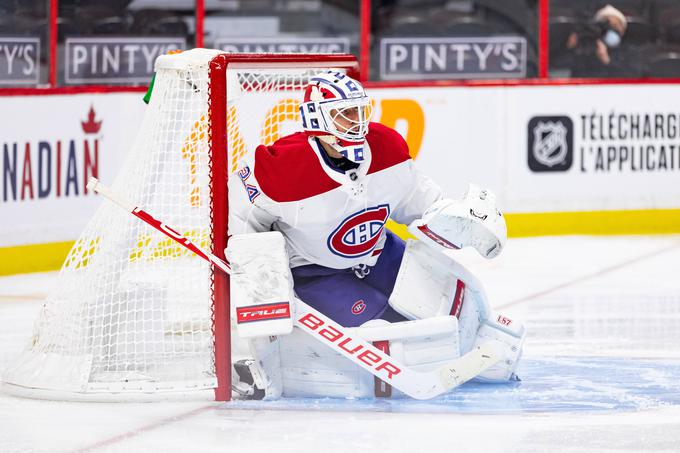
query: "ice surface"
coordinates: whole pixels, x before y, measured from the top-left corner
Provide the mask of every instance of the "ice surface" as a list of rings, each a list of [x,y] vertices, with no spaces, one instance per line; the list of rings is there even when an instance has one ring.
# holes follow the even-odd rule
[[[271,402],[238,401],[226,404],[197,402],[136,404],[70,403],[23,399],[0,394],[0,452],[73,452],[77,451],[134,452],[240,451],[255,452],[342,452],[367,451],[432,452],[680,452],[680,281],[677,277],[680,260],[680,236],[634,237],[570,237],[513,239],[499,259],[487,262],[467,252],[457,254],[483,281],[494,306],[507,315],[525,320],[529,333],[520,372],[522,382],[497,385],[471,383],[437,399],[422,402],[405,399],[379,400],[296,399]],[[0,277],[0,371],[19,353],[31,335],[33,321],[56,273]]]

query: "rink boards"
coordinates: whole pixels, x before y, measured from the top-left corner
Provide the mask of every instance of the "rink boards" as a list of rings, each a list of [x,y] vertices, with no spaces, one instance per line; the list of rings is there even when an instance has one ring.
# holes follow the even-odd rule
[[[497,191],[501,208],[507,215],[510,235],[667,233],[680,231],[680,113],[680,94],[673,84],[614,85],[429,87],[369,88],[377,109],[374,119],[394,128],[404,136],[418,165],[452,196],[458,196],[471,181]],[[0,274],[56,269],[100,201],[85,189],[85,179],[95,174],[107,185],[112,181],[137,133],[145,108],[139,92],[83,93],[2,97],[6,112],[0,154],[0,219]],[[293,130],[297,119],[292,117],[282,131]],[[257,132],[258,119],[247,126]]]

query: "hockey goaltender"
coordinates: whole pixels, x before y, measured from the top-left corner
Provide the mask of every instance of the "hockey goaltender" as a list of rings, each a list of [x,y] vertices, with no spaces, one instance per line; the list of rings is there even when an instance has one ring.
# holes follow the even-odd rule
[[[371,101],[359,82],[340,72],[326,71],[310,78],[300,108],[303,131],[286,136],[269,146],[262,145],[241,161],[237,173],[229,180],[230,234],[227,256],[232,266],[232,300],[238,314],[238,334],[247,339],[253,358],[235,364],[234,389],[245,398],[316,397],[366,397],[395,395],[390,386],[358,366],[364,361],[392,374],[401,371],[368,355],[352,338],[368,341],[406,367],[423,372],[438,370],[486,344],[494,344],[495,360],[479,367],[475,379],[494,382],[514,379],[526,331],[521,323],[492,312],[481,283],[445,250],[471,246],[487,259],[499,255],[506,241],[506,224],[495,204],[495,194],[471,184],[462,199],[445,198],[440,187],[417,170],[404,140],[395,130],[371,121]],[[274,307],[281,300],[298,300],[345,328],[344,333],[327,325],[320,316],[307,315],[297,324],[319,334],[315,337],[294,329],[291,317],[270,315],[247,318],[254,307]],[[388,218],[405,225],[419,240],[402,240],[384,227]],[[459,372],[449,365],[449,375]]]

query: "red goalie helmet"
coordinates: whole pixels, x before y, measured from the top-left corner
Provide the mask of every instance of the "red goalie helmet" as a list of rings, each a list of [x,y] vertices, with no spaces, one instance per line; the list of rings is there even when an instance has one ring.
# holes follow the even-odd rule
[[[300,106],[303,128],[308,134],[322,137],[329,136],[336,137],[329,142],[345,146],[363,143],[368,130],[368,126],[372,111],[370,99],[359,82],[344,74],[336,71],[326,71],[310,78],[308,86],[305,90],[303,102]]]

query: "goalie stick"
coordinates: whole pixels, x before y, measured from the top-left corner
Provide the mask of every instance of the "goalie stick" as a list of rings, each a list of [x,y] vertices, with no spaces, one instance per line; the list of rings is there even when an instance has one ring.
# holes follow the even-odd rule
[[[295,326],[302,330],[378,378],[413,398],[421,400],[433,398],[446,392],[473,378],[498,362],[503,356],[502,343],[494,340],[486,342],[458,358],[434,370],[423,372],[414,370],[388,355],[360,337],[319,312],[296,297],[292,302]],[[180,233],[152,216],[141,208],[123,199],[92,176],[87,185],[88,189],[95,191],[113,202],[215,266],[227,274],[231,273],[230,265],[216,256],[201,249]]]

